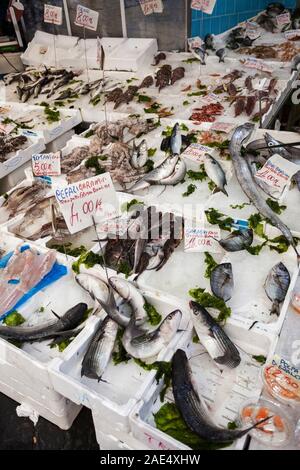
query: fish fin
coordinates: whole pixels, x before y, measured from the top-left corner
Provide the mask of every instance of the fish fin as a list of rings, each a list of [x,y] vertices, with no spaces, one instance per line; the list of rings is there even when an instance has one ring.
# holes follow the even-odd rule
[[[224,188],[221,190],[223,194],[225,194],[228,198],[228,193],[226,189]]]
[[[271,315],[274,314],[278,316],[280,315],[280,305],[279,301],[275,300],[273,303],[270,313]]]
[[[51,311],[52,313],[56,318],[60,320],[62,318],[52,310]]]

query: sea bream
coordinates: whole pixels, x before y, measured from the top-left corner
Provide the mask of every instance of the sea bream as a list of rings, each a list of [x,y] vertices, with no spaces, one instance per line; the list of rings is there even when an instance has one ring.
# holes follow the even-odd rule
[[[206,309],[197,302],[191,301],[189,305],[192,312],[192,321],[198,337],[210,356],[221,370],[226,366],[230,369],[238,367],[241,361],[241,358],[238,350],[223,329],[209,313]]]
[[[181,415],[189,429],[206,441],[218,443],[229,443],[242,437],[248,433],[252,429],[267,421],[270,417],[265,418],[249,428],[245,429],[237,429],[231,430],[219,427],[213,422],[208,413],[207,408],[195,388],[191,370],[186,353],[182,350],[178,349],[174,355],[172,361],[172,386],[175,403],[179,410]]]
[[[238,127],[234,132],[230,142],[229,149],[236,175],[242,190],[254,205],[262,216],[269,220],[271,224],[278,228],[296,252],[299,261],[300,256],[295,242],[290,230],[281,220],[268,205],[259,190],[255,182],[250,168],[246,159],[242,156],[241,152],[243,143],[247,141],[253,132],[255,126],[251,123],[247,123]]]
[[[273,267],[268,275],[264,285],[265,291],[268,297],[273,303],[270,314],[275,314],[279,316],[280,312],[280,304],[284,301],[291,281],[289,272],[285,266],[281,261]]]
[[[232,263],[222,263],[214,268],[211,273],[210,280],[210,284],[212,292],[215,296],[223,300],[226,302],[231,299],[234,287],[233,273],[232,268]]]

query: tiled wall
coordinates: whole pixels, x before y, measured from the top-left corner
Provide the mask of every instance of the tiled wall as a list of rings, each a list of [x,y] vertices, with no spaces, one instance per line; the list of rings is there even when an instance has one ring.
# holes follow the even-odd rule
[[[264,10],[266,6],[271,1],[265,0],[217,0],[215,8],[212,15],[203,14],[201,11],[192,10],[192,36],[203,36],[207,33],[212,33],[217,34],[233,27],[238,23],[252,17],[260,11]],[[297,0],[286,0],[281,2],[288,8],[294,8]]]

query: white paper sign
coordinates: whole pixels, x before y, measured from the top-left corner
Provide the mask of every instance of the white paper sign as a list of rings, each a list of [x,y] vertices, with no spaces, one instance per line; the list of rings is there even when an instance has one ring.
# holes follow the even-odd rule
[[[109,173],[106,173],[62,187],[55,190],[55,196],[68,228],[71,234],[76,233],[92,225],[93,223],[92,216],[97,223],[103,221],[112,219],[118,215],[118,209],[119,205],[115,190]]]
[[[59,151],[55,153],[41,154],[36,154],[32,155],[32,166],[33,174],[38,177],[43,176],[59,176],[61,173],[61,155]]]
[[[149,15],[153,13],[162,13],[163,11],[163,5],[162,0],[139,0],[140,5],[144,14],[145,15]]]
[[[196,48],[200,48],[203,43],[203,41],[199,36],[195,36],[197,37],[188,38],[188,46],[190,51],[191,51]]]
[[[184,235],[184,251],[193,253],[196,252],[203,252],[207,251],[213,253],[218,253],[221,251],[220,246],[217,240],[221,239],[220,229],[205,225],[201,224],[197,226],[190,226],[185,222]]]
[[[0,122],[0,134],[10,134],[16,127],[16,125],[11,123],[7,124],[5,124]]]
[[[282,157],[278,154],[273,154],[268,160],[262,168],[257,171],[254,177],[263,181],[269,185],[273,189],[272,193],[275,197],[279,198],[283,193],[285,189],[289,184],[291,179],[295,173],[299,170],[299,166],[289,161]]]
[[[211,93],[203,97],[201,97],[201,101],[207,104],[215,103],[220,101],[220,97],[217,95],[213,93]]]
[[[97,28],[99,16],[98,12],[83,6],[79,5],[78,4],[76,12],[75,25],[89,29],[95,31]]]
[[[182,152],[181,157],[184,157],[189,159],[197,163],[203,163],[205,153],[209,153],[211,150],[211,148],[197,143],[193,143],[188,147],[187,147],[183,153]]]
[[[285,38],[290,40],[296,38],[297,36],[300,40],[300,29],[295,29],[297,30],[290,30],[286,32],[285,33]]]
[[[46,23],[50,23],[58,25],[62,25],[62,8],[60,7],[45,4],[44,7],[44,22]]]
[[[267,83],[267,78],[265,78],[258,80],[257,86],[256,84],[254,87],[254,88],[260,91],[262,91],[266,85]]]
[[[252,40],[257,39],[260,35],[259,29],[259,25],[256,23],[247,21],[246,24],[245,37],[249,37]]]
[[[245,67],[255,69],[266,72],[271,73],[273,72],[273,68],[268,65],[262,60],[254,58],[248,58],[244,63],[244,65]]]
[[[212,124],[210,128],[210,131],[221,132],[228,133],[232,131],[236,126],[236,124],[235,123],[225,122],[216,122]]]
[[[207,14],[212,14],[213,11],[216,3],[216,0],[192,0],[191,4],[191,8],[193,9],[202,11]]]
[[[278,26],[283,26],[290,23],[291,21],[290,13],[288,12],[282,14],[277,16],[276,19],[276,23],[277,21]]]

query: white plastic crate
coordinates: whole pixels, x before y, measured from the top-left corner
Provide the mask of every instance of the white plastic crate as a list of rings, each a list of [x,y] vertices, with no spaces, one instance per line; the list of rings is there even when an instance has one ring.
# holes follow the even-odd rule
[[[54,358],[61,357],[70,351],[77,351],[78,345],[86,336],[90,336],[95,319],[93,317],[88,319],[84,329],[61,354],[56,347],[52,349],[47,345],[50,341],[23,343],[22,349],[15,346],[3,338],[0,338],[0,391],[9,396],[20,403],[27,403],[42,416],[65,430],[69,428],[82,407],[73,403],[57,392],[52,384],[49,373],[48,368]],[[36,294],[18,309],[25,319],[29,319],[30,324],[38,324],[47,322],[52,317],[51,308],[60,315],[79,302],[86,302],[89,307],[93,307],[94,304],[89,295],[82,290],[76,283],[70,267],[70,262],[62,255],[57,254],[57,261],[68,266],[68,274]],[[8,252],[23,243],[6,233],[1,239],[1,245]],[[44,307],[45,311],[41,312],[40,307]],[[38,251],[45,251],[39,247]],[[32,247],[36,245],[30,243]],[[59,295],[60,291],[64,295]]]
[[[27,147],[16,151],[17,152],[12,153],[12,156],[4,162],[0,164],[0,179],[8,175],[20,167],[25,163],[31,160],[32,154],[41,153],[45,148],[45,143],[43,138],[39,136],[35,138],[28,136]]]
[[[49,371],[53,386],[57,391],[77,404],[81,404],[90,408],[95,416],[101,416],[101,420],[96,418],[95,430],[105,434],[111,434],[116,438],[122,440],[125,434],[129,433],[129,415],[136,404],[144,395],[154,381],[155,371],[147,372],[132,361],[114,366],[112,359],[103,375],[103,381],[99,382],[81,376],[81,363],[91,338],[85,337],[77,350],[65,354],[63,358],[54,360],[50,366]],[[154,305],[163,316],[178,308],[182,311],[183,316],[180,328],[186,330],[177,333],[169,345],[158,355],[157,360],[165,360],[165,357],[175,350],[179,341],[191,327],[190,319],[185,306],[175,299],[165,295],[158,291],[148,291],[141,291],[145,298]],[[89,272],[97,274],[98,269],[94,268]],[[98,325],[95,321],[94,328]]]
[[[234,321],[230,319],[225,328],[231,339],[239,348],[242,359],[240,366],[233,370],[224,370],[222,374],[200,344],[193,343],[191,339],[180,344],[179,348],[186,350],[192,370],[194,383],[197,389],[210,408],[210,415],[218,425],[226,427],[228,422],[237,420],[239,409],[245,401],[249,399],[257,400],[261,394],[262,384],[260,380],[260,365],[250,356],[255,355],[265,355],[268,359],[273,355],[277,339],[274,335],[261,332],[248,331],[237,325]],[[156,428],[153,414],[157,412],[163,404],[160,400],[159,395],[162,388],[162,383],[158,385],[153,384],[146,397],[138,403],[130,416],[131,434],[143,444],[148,446],[153,450],[189,450],[187,446]],[[233,444],[231,448],[242,450],[245,438],[242,438]],[[171,389],[167,394],[164,402],[175,402]]]

